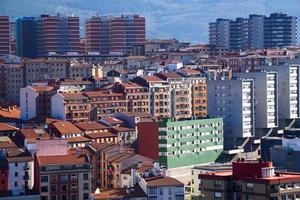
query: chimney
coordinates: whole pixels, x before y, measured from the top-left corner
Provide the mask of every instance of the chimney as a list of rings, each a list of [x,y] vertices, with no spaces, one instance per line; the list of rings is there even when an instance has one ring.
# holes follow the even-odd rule
[[[144,175],[146,178],[149,177],[149,171],[147,170],[145,170]]]
[[[137,168],[141,168],[143,164],[143,161],[138,161],[137,164]]]

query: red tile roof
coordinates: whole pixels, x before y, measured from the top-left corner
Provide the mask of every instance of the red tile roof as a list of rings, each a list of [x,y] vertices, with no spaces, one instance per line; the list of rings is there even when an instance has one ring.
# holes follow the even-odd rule
[[[8,124],[2,123],[0,123],[0,132],[3,131],[15,131],[19,129],[15,127]]]
[[[30,86],[32,89],[38,92],[46,91],[50,91],[54,90],[54,87],[50,86]]]
[[[104,130],[110,128],[100,123],[96,122],[81,122],[73,124],[83,131],[101,130]]]
[[[150,177],[148,178],[144,178],[147,183],[147,186],[151,187],[162,186],[182,186],[183,188],[184,184],[174,178],[168,177],[167,176],[165,177],[161,175],[161,176]]]
[[[86,163],[86,158],[85,156],[73,155],[57,155],[53,156],[38,156],[38,161],[40,166],[57,165],[67,165],[78,164],[82,164]]]
[[[51,124],[53,125],[51,127],[55,128],[58,132],[59,133],[62,135],[66,135],[73,134],[82,133],[82,131],[77,127],[70,122],[66,121],[58,121]]]
[[[93,97],[106,96],[123,96],[123,94],[121,93],[116,93],[103,90],[99,90],[101,91],[93,91],[85,92],[85,95],[89,97]]]
[[[140,78],[144,79],[146,81],[151,83],[152,81],[152,83],[157,82],[163,82],[165,81],[160,78],[156,76],[144,76]]]
[[[85,134],[85,137],[92,139],[105,138],[118,137],[118,135],[116,134],[110,133],[112,132],[104,131],[106,132],[96,133]]]

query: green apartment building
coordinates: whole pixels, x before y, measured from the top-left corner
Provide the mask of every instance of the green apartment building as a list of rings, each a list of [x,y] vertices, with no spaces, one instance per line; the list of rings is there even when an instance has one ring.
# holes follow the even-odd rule
[[[159,122],[159,160],[162,166],[163,164],[168,169],[177,168],[197,165],[214,162],[219,157],[223,150],[223,118],[207,118],[184,120],[177,120],[168,118],[163,120]]]

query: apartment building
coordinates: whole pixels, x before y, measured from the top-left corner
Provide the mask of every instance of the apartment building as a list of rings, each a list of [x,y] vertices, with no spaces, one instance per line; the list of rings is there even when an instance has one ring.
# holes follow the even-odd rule
[[[71,138],[83,136],[84,133],[77,127],[75,125],[68,121],[54,121],[53,123],[49,124],[47,128],[50,135],[55,137],[64,138]]]
[[[42,155],[40,156],[35,156],[35,187],[40,193],[42,200],[51,199],[78,199],[89,200],[91,192],[91,179],[90,164],[86,156],[70,155]]]
[[[209,23],[209,43],[213,45],[226,47],[227,48],[229,49],[230,47],[229,35],[230,27],[230,20],[228,19],[217,19],[216,22],[213,22]]]
[[[89,64],[85,63],[81,63],[77,62],[78,63],[71,63],[70,67],[69,68],[69,72],[68,77],[73,78],[89,78],[93,76],[93,66]]]
[[[0,16],[0,55],[9,55],[10,53],[10,30],[9,17],[7,16]]]
[[[261,68],[266,70],[269,71],[274,71],[278,73],[278,111],[279,119],[282,120],[292,119],[299,118],[300,109],[299,104],[299,94],[300,86],[299,88],[300,74],[300,66],[298,65],[281,65],[277,66],[262,66]]]
[[[65,59],[44,59],[40,58],[38,59],[32,59],[24,61],[24,82],[25,86],[31,85],[38,80],[53,79],[59,79],[68,77],[69,60]]]
[[[233,169],[229,171],[228,170],[215,172],[210,172],[202,174],[199,174],[199,178],[200,182],[199,186],[201,193],[200,198],[209,200],[218,199],[230,200],[233,199],[258,199],[267,200],[271,199],[273,200],[277,199],[281,200],[286,199],[296,199],[300,197],[300,190],[298,186],[300,178],[299,174],[291,172],[279,172],[275,173],[272,162],[253,161],[240,161],[236,162],[233,162]]]
[[[90,103],[91,107],[91,119],[95,121],[100,119],[104,117],[112,116],[114,114],[119,112],[123,112],[127,110],[126,104],[126,100],[124,94],[120,93],[116,93],[102,90],[98,91],[94,91],[86,92],[84,94],[88,99]]]
[[[239,138],[243,139],[255,136],[254,111],[254,81],[251,79],[244,79],[237,78],[230,80],[209,80],[207,89],[208,93],[208,116],[223,117],[224,121],[224,149],[232,148],[231,145]]]
[[[1,158],[1,162],[5,167],[2,169],[3,175],[1,175],[2,182],[1,183],[3,191],[11,191],[12,196],[17,196],[26,195],[28,191],[32,189],[34,184],[33,175],[34,168],[32,156],[29,152],[25,152],[24,150],[17,147],[12,141],[8,139],[8,144],[4,145],[4,139],[2,136],[1,143],[1,148],[0,152]]]
[[[288,14],[278,13],[273,13],[269,15],[271,16],[270,17],[266,17],[264,23],[264,47],[266,48],[281,47],[288,46],[292,46],[296,45],[297,41],[297,17],[291,16],[286,15]]]
[[[140,186],[148,197],[148,199],[170,199],[183,200],[185,199],[184,188],[184,184],[181,182],[173,178],[160,175],[156,175],[158,176],[151,176],[140,178],[138,179],[139,183]]]
[[[158,122],[159,128],[159,159],[161,163],[169,169],[187,166],[192,166],[200,164],[214,162],[218,157],[223,150],[223,122],[222,118],[209,118],[205,119],[177,120],[168,119]]]
[[[158,77],[154,76],[146,76],[142,77],[137,77],[132,81],[139,84],[140,84],[149,88],[150,96],[150,112],[152,116],[158,118],[162,118],[171,116],[170,104],[171,106],[170,97],[171,93],[170,88],[167,81],[163,80]]]
[[[191,117],[192,115],[192,98],[191,83],[189,80],[185,80],[183,77],[178,74],[174,72],[172,73],[160,73],[156,76],[168,82],[170,87],[170,105],[171,117],[178,119],[186,119]]]
[[[95,16],[86,20],[85,24],[86,40],[86,52],[92,54],[109,54],[110,52],[121,53],[127,54],[131,52],[134,45],[145,44],[145,18],[138,15],[123,15],[119,17],[113,16]]]
[[[21,57],[32,58],[36,58],[37,56],[37,23],[35,18],[33,17],[24,17],[16,20],[15,26],[16,36],[16,55],[20,56]]]
[[[110,25],[109,16],[105,17],[105,16],[100,17],[98,16],[94,16],[86,20],[85,25],[85,52],[89,54],[109,54],[111,50],[111,44]]]
[[[78,53],[80,48],[79,17],[71,16],[63,16],[58,14],[57,16],[42,15],[36,18],[30,18],[26,17],[18,19],[16,28],[17,36],[17,54],[21,56],[26,55],[32,58],[48,55],[59,54]],[[27,42],[27,38],[29,41]]]
[[[56,91],[54,87],[50,86],[28,86],[24,88],[21,88],[20,93],[20,102],[21,120],[26,121],[31,119],[36,118],[41,122],[45,121],[47,117],[51,117],[51,97],[56,94]]]
[[[259,72],[239,73],[234,74],[234,76],[246,79],[254,79],[254,86],[255,116],[255,128],[259,129],[268,128],[274,128],[278,126],[278,76],[277,72],[257,71]]]
[[[223,151],[223,122],[222,118],[208,118],[184,120],[176,120],[168,118],[156,123],[154,122],[140,122],[138,125],[138,152],[144,156],[159,160],[161,165],[167,168],[166,175],[177,179],[186,184],[190,181],[190,171],[188,169],[194,166],[208,163],[215,162]]]
[[[150,113],[150,103],[149,90],[147,87],[131,82],[127,82],[129,83],[115,84],[113,89],[117,92],[123,93],[124,94],[127,101],[127,111],[130,112],[141,112]]]
[[[23,71],[24,69],[22,65],[20,64],[4,64],[3,66],[5,71],[4,75],[5,77],[5,81],[4,79],[5,84],[3,88],[5,88],[6,99],[16,102],[19,102],[20,96],[20,90],[23,86],[24,88],[24,76]]]
[[[261,15],[250,15],[249,18],[236,18],[235,20],[223,19],[217,19],[215,22],[209,23],[209,32],[210,44],[227,47],[232,50],[239,51],[244,49],[253,48],[271,48],[288,46],[292,46],[296,44],[297,40],[297,17],[289,16],[287,14],[279,13],[272,13],[269,17]]]
[[[87,97],[80,93],[57,93],[51,97],[51,115],[53,118],[74,122],[88,122],[90,119],[91,106]]]
[[[191,82],[192,102],[191,100],[192,106],[192,116],[199,117],[206,117],[207,115],[207,82],[206,78],[202,76],[201,72],[196,70],[190,69],[179,69],[175,72],[177,73],[190,81]]]
[[[138,15],[122,15],[119,17],[113,17],[110,22],[111,45],[111,50],[112,52],[116,52],[131,53],[134,45],[144,44],[145,42],[145,17],[142,17]]]

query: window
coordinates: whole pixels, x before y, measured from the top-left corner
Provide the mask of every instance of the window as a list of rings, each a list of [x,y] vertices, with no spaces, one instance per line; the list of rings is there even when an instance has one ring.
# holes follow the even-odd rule
[[[48,182],[48,176],[41,176],[41,182]]]
[[[83,185],[83,189],[86,190],[90,189],[89,188],[89,183],[84,183]]]
[[[18,172],[15,172],[15,177],[18,177]]]
[[[64,194],[61,196],[61,200],[67,200],[67,196],[68,195]]]
[[[83,178],[84,180],[88,180],[89,178],[89,176],[86,172],[84,175],[83,173]]]
[[[41,200],[48,200],[48,196],[41,196]]]
[[[57,175],[51,175],[50,177],[50,181],[56,182],[57,180]]]
[[[61,185],[61,190],[63,191],[67,191],[67,185],[63,184],[65,185]]]
[[[68,180],[68,176],[66,175],[61,175],[61,181],[64,182]]]
[[[157,194],[157,187],[150,187],[149,189],[149,193],[150,195]]]
[[[46,186],[42,186],[41,188],[41,192],[48,192],[48,187]]]
[[[16,188],[18,186],[18,182],[16,180],[14,184],[15,186]]]
[[[219,198],[223,197],[222,196],[220,192],[215,192],[215,197]]]
[[[248,189],[252,189],[254,185],[253,183],[247,183],[246,186]]]
[[[215,186],[221,186],[221,184],[222,182],[218,180],[215,180]]]
[[[77,174],[72,174],[71,177],[72,182],[73,181],[77,181]]]
[[[163,188],[159,188],[159,195],[162,196],[163,196]]]
[[[71,196],[71,200],[77,200],[77,194],[72,194]]]
[[[88,193],[84,193],[83,195],[83,199],[86,200],[90,199],[89,198],[89,194]]]
[[[56,192],[57,190],[57,186],[55,185],[51,185],[51,192]]]
[[[57,195],[52,195],[51,198],[51,200],[57,200]]]
[[[15,163],[15,167],[18,167],[18,163]]]

